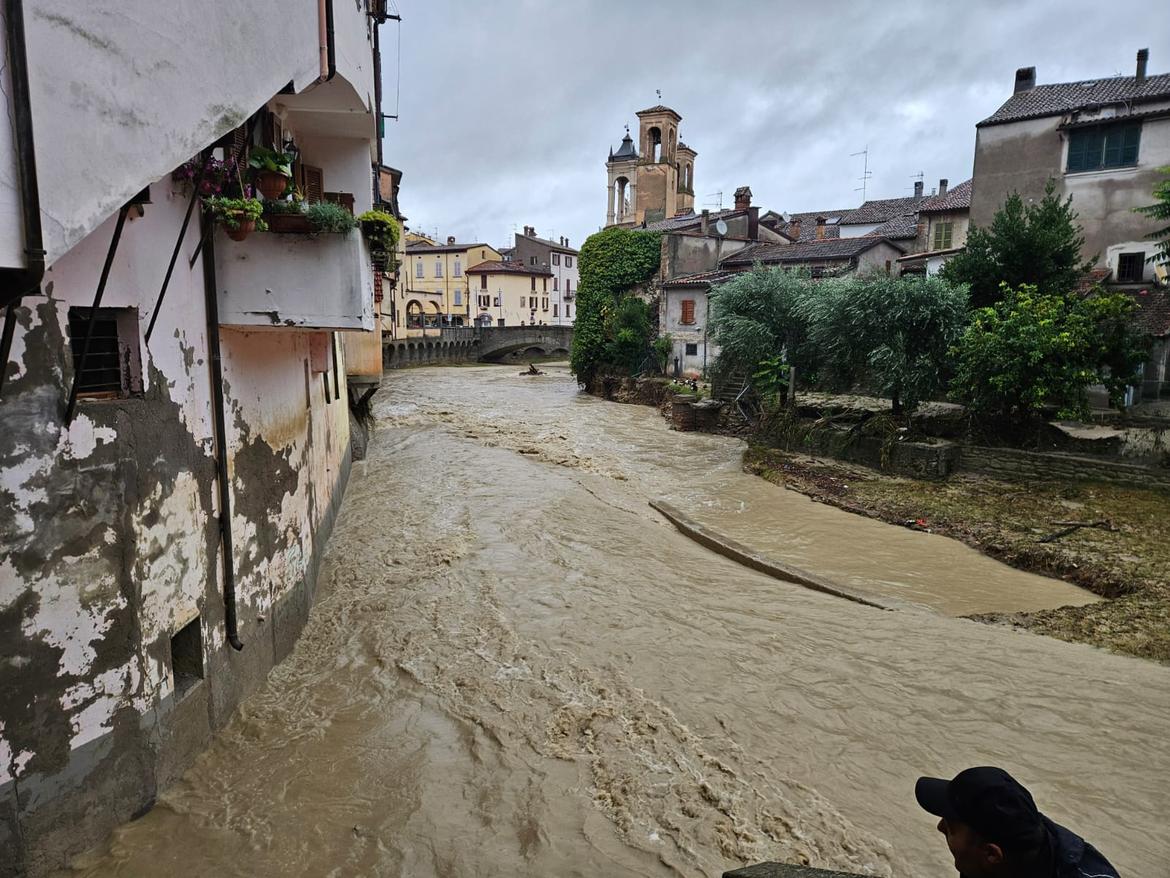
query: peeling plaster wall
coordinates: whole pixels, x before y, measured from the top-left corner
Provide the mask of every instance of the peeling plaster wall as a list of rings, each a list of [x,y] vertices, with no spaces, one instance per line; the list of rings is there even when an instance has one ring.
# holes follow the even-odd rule
[[[293,644],[310,607],[319,557],[348,474],[349,429],[344,374],[335,376],[310,370],[309,332],[221,330],[240,629],[246,648],[238,654],[224,644],[221,560],[202,264],[187,264],[197,242],[197,224],[189,231],[148,349],[143,338],[187,203],[167,177],[154,183],[144,217],[127,222],[102,306],[137,308],[145,390],[141,398],[82,401],[70,427],[61,422],[74,368],[68,335],[68,308],[90,306],[115,222],[111,216],[51,266],[41,296],[24,298],[0,406],[0,876],[46,873],[104,836],[111,826],[149,807]],[[202,619],[204,678],[176,699],[169,638],[196,615]]]

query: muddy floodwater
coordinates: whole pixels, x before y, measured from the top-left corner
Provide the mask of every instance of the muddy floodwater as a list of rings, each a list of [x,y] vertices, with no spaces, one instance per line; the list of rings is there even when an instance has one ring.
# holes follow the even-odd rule
[[[1170,876],[1170,668],[958,617],[967,612],[1052,606],[1093,599],[1070,585],[1008,569],[955,542],[851,516],[740,472],[742,444],[730,438],[674,433],[654,409],[606,403],[580,393],[563,367],[526,379],[516,367],[422,368],[388,375],[375,401],[379,422],[366,461],[356,464],[329,549],[319,601],[295,651],[156,807],[75,864],[73,875],[708,876],[747,862],[776,859],[881,876],[953,875],[943,840],[912,800],[914,779],[979,764],[1001,764],[1030,786],[1042,809],[1093,840],[1128,877]],[[693,543],[647,505],[657,497],[760,551],[899,603],[891,612],[811,591],[752,572]]]

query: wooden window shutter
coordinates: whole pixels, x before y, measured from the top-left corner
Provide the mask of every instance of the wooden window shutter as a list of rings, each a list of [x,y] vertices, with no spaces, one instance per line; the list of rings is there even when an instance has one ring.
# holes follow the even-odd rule
[[[297,175],[297,183],[303,195],[304,200],[311,203],[324,201],[324,193],[323,172],[321,168],[301,163],[298,168]]]
[[[695,322],[694,315],[694,310],[695,304],[694,300],[682,300],[682,317],[681,322],[684,324],[692,324]]]

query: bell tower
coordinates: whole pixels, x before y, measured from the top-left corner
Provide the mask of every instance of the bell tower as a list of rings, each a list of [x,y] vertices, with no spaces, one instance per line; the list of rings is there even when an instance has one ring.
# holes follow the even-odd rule
[[[697,152],[679,140],[680,115],[669,107],[659,105],[636,113],[639,120],[637,143],[631,136],[629,125],[616,153],[611,147],[606,165],[608,181],[608,205],[606,225],[634,226],[666,219],[694,210],[694,190],[693,169]]]

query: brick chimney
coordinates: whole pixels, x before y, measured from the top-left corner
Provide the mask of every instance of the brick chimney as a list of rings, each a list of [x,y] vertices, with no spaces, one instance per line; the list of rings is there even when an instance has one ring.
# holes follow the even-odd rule
[[[736,189],[734,196],[735,202],[735,210],[745,210],[751,207],[751,199],[752,193],[749,186],[743,186]]]
[[[787,234],[795,241],[799,241],[801,236],[801,220],[799,217],[795,217],[789,222]]]
[[[1137,51],[1136,76],[1136,80],[1137,84],[1142,84],[1146,81],[1149,52],[1148,48],[1144,48]]]
[[[706,237],[709,233],[709,209],[703,209],[700,216],[700,234]]]
[[[826,218],[822,216],[816,218],[815,240],[824,240],[826,231]]]
[[[924,186],[923,181],[920,180],[915,182],[914,187],[914,198],[921,198],[923,195]]]
[[[455,236],[448,236],[446,240],[447,241],[447,245],[454,245],[456,241],[456,240]]]
[[[938,191],[938,196],[945,196],[948,190],[948,179],[942,177],[939,182]]]
[[[1036,86],[1036,67],[1018,68],[1015,75],[1014,93],[1019,93],[1031,90]]]

